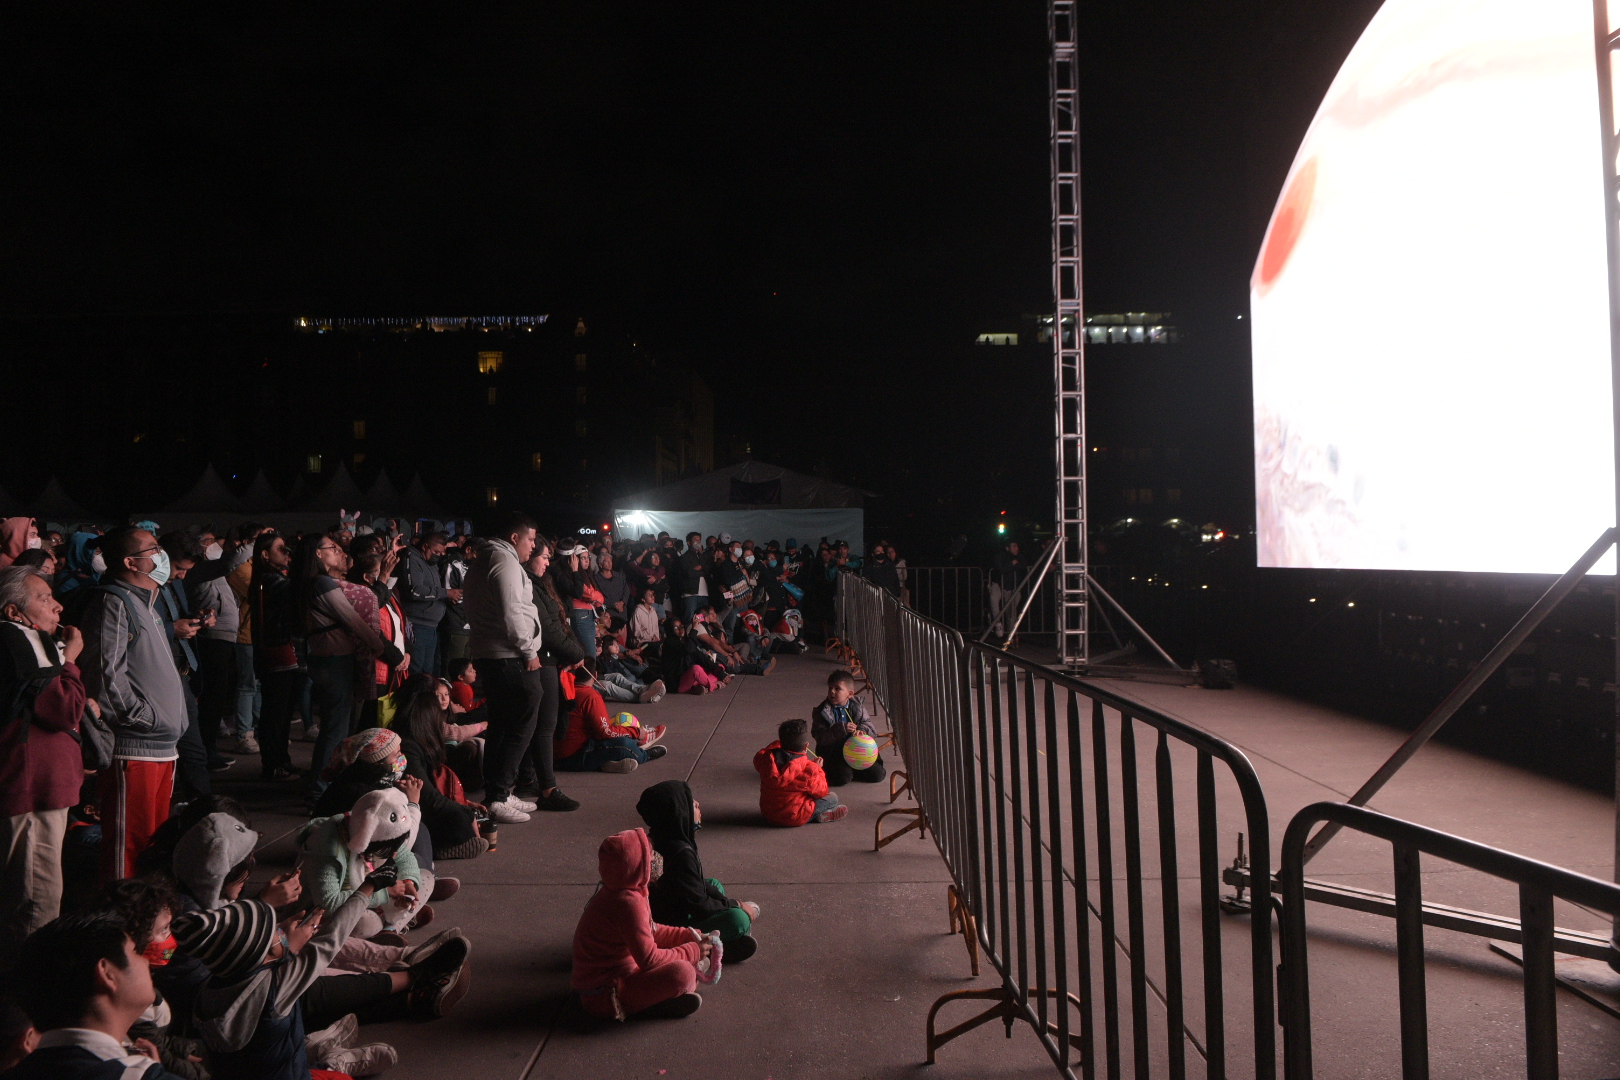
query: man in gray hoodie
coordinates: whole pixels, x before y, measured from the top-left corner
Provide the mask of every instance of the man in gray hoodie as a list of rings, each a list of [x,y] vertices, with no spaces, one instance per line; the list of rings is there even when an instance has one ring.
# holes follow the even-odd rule
[[[99,774],[102,823],[101,870],[105,882],[133,875],[136,858],[169,815],[178,742],[188,723],[184,693],[161,617],[154,606],[159,588],[169,579],[169,558],[150,531],[127,525],[107,533],[96,542],[108,568],[86,606],[79,625],[86,641],[80,663],[85,685],[115,735],[114,763]]]
[[[484,801],[498,823],[522,823],[534,809],[573,810],[580,805],[556,788],[549,754],[551,732],[536,732],[544,694],[539,613],[534,603],[531,583],[524,568],[536,546],[536,524],[524,515],[513,515],[498,534],[483,546],[464,579],[464,605],[470,628],[469,649],[486,690],[489,727],[486,734]],[[513,792],[521,762],[532,741],[539,743],[536,763],[541,798],[535,802],[519,799]]]
[[[438,641],[439,626],[445,617],[447,592],[438,565],[446,549],[447,535],[436,530],[421,537],[420,546],[405,547],[398,593],[403,610],[412,625],[411,658],[410,670],[414,673],[439,674]]]

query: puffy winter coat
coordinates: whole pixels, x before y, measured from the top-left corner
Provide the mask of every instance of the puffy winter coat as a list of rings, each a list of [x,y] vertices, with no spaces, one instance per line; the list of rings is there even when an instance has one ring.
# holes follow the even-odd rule
[[[828,783],[819,759],[811,757],[808,751],[791,751],[784,749],[779,741],[774,741],[755,754],[754,765],[761,778],[760,807],[767,820],[774,824],[787,827],[800,826],[807,823],[815,813],[815,802],[829,793]]]

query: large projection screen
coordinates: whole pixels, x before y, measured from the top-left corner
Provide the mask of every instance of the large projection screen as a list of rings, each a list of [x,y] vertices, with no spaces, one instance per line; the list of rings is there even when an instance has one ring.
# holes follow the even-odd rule
[[[1270,222],[1251,281],[1258,562],[1267,567],[1562,573],[1616,520],[1603,176],[1590,0],[1386,0],[1338,72],[1299,149]],[[1596,570],[1614,574],[1613,553]]]

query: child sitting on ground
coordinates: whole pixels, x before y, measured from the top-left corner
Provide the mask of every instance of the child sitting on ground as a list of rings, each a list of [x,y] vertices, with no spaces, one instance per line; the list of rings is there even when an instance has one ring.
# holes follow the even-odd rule
[[[599,771],[611,773],[633,772],[639,765],[663,756],[668,750],[658,744],[667,729],[663,724],[650,729],[628,730],[614,726],[587,660],[574,671],[575,693],[572,707],[559,726],[554,745],[554,769],[566,771]]]
[[[818,753],[824,760],[824,767],[829,785],[842,787],[853,779],[861,782],[876,783],[884,779],[886,771],[881,755],[871,766],[861,769],[853,769],[843,756],[844,744],[855,734],[864,734],[875,737],[877,732],[861,701],[856,695],[856,681],[852,673],[846,670],[837,670],[828,675],[828,691],[826,699],[815,708],[812,719],[812,730]]]
[[[306,856],[302,868],[303,897],[332,916],[354,895],[362,881],[371,879],[378,868],[391,866],[394,879],[383,891],[368,892],[364,909],[351,922],[357,936],[393,945],[404,945],[403,932],[430,920],[432,909],[426,905],[434,886],[434,875],[421,867],[410,848],[420,824],[420,808],[416,801],[422,786],[420,780],[406,776],[401,786],[369,791],[360,797],[348,813],[313,819],[298,831],[295,841]]]
[[[587,903],[574,936],[571,987],[579,996],[584,1013],[599,1019],[682,1017],[695,1012],[703,1002],[695,990],[700,977],[712,982],[720,975],[710,939],[696,929],[655,924],[651,915],[648,886],[659,877],[662,863],[645,831],[636,828],[607,837],[599,847],[600,887]]]
[[[760,808],[767,820],[782,827],[796,827],[811,822],[820,823],[840,820],[850,812],[829,789],[821,760],[810,751],[809,725],[802,718],[781,722],[778,731],[778,739],[756,753],[753,764],[761,778]]]
[[[481,710],[485,707],[485,699],[476,694],[477,671],[471,659],[463,657],[451,660],[447,666],[449,678],[449,690],[454,703],[447,707],[458,716]]]
[[[661,923],[720,933],[726,963],[738,963],[751,957],[757,949],[757,942],[750,934],[753,923],[761,915],[758,903],[730,899],[720,881],[706,876],[697,850],[695,833],[702,823],[701,807],[685,781],[670,780],[645,788],[637,804],[637,811],[646,823],[649,837],[664,862],[664,873],[649,889],[653,917]]]

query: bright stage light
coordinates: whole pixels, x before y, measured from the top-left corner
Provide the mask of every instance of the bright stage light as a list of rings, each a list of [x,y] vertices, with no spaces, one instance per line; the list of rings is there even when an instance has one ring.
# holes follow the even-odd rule
[[[1259,565],[1265,566],[1561,573],[1615,520],[1614,466],[1603,187],[1591,4],[1585,0],[1387,0],[1340,69],[1306,134],[1274,211],[1251,281]],[[1597,572],[1615,573],[1612,552]]]

